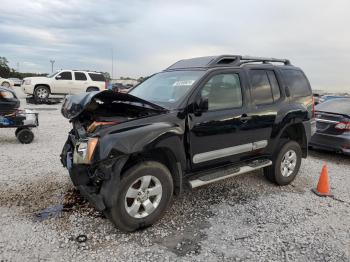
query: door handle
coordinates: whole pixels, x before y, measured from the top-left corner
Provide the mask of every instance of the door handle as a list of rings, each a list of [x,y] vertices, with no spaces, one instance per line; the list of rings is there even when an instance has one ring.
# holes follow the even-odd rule
[[[242,114],[241,118],[240,116],[240,121],[244,123],[252,119],[252,117],[247,115],[248,114]]]

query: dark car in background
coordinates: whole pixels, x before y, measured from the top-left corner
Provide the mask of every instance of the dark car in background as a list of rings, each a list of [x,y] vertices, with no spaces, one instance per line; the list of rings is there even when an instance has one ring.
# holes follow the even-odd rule
[[[124,85],[120,83],[116,83],[112,84],[110,89],[115,92],[127,93],[132,87],[133,86],[128,85]]]
[[[350,97],[335,95],[325,95],[321,97],[320,97],[318,101],[320,103],[327,102],[325,101],[336,99],[346,98],[350,98]]]
[[[310,142],[310,146],[314,148],[319,148],[329,150],[346,154],[350,155],[350,98],[339,98],[337,99],[332,99],[322,103],[316,106],[316,125],[317,131],[312,137]]]

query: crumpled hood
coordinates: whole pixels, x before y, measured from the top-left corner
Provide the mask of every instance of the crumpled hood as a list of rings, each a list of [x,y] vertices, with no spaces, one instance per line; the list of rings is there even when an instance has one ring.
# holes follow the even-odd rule
[[[62,107],[61,112],[63,116],[69,119],[73,119],[77,117],[83,113],[88,111],[93,112],[92,108],[96,108],[96,105],[108,104],[109,106],[121,104],[139,107],[146,111],[167,111],[166,109],[150,102],[137,97],[131,95],[127,93],[119,93],[109,90],[105,90],[103,91],[98,91],[69,96],[65,98]]]

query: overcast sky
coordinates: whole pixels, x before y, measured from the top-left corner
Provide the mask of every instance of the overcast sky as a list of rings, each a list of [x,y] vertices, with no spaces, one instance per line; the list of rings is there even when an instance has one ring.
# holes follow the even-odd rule
[[[115,64],[114,76],[130,76],[134,77],[145,76],[163,69],[180,59],[201,56],[224,54],[240,54],[288,58],[296,65],[304,69],[310,80],[313,88],[334,91],[350,91],[350,0],[327,1],[323,0],[295,0],[291,1],[271,0],[203,0],[199,1],[185,0],[168,1],[146,0],[101,0],[97,1],[79,0],[72,1],[40,0],[0,0],[0,56],[6,56],[15,70],[18,62],[20,71],[25,72],[51,72],[50,59],[56,60],[55,69],[87,69],[111,72],[112,49],[114,50]]]

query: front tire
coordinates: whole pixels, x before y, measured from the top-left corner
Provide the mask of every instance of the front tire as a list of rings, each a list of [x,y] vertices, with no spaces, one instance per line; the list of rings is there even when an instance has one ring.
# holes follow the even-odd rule
[[[116,199],[115,204],[108,212],[107,218],[110,218],[115,225],[122,230],[130,232],[138,229],[147,227],[153,224],[163,216],[171,201],[173,193],[173,182],[171,174],[167,167],[158,162],[150,161],[146,161],[135,165],[126,171],[122,176],[120,183],[120,189],[113,198]]]
[[[35,88],[34,93],[34,97],[37,102],[42,101],[46,101],[48,99],[50,92],[49,88],[45,86],[39,86]]]
[[[297,142],[293,141],[289,141],[280,144],[277,148],[278,152],[274,155],[273,160],[272,166],[264,167],[264,173],[265,177],[272,182],[282,186],[290,184],[295,178],[300,168],[302,155],[302,151],[300,146]]]

